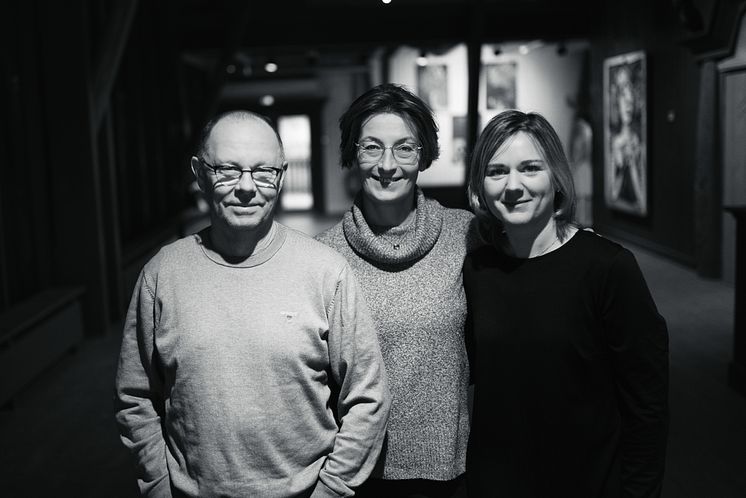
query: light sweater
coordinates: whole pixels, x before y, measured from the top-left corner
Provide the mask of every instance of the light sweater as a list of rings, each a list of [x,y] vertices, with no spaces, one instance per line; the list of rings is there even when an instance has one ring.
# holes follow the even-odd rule
[[[240,262],[228,262],[209,247],[209,229],[166,246],[142,269],[127,315],[116,382],[117,418],[123,442],[136,456],[140,489],[145,496],[178,496],[288,497],[313,491],[312,497],[351,496],[372,470],[381,447],[390,402],[376,333],[357,283],[346,261],[328,248],[299,233],[275,223],[275,234],[269,245]],[[337,403],[333,404],[332,385],[336,385]],[[334,406],[341,424],[335,422]]]
[[[462,265],[466,252],[478,243],[472,214],[466,211],[444,208],[434,200],[426,199],[418,188],[415,220],[407,225],[391,228],[376,236],[361,212],[359,197],[340,223],[319,235],[317,239],[339,251],[349,262],[358,278],[375,321],[392,396],[392,405],[383,452],[373,476],[386,479],[416,479],[451,480],[464,472],[469,429],[467,398],[469,371],[464,339],[466,304],[462,281]]]

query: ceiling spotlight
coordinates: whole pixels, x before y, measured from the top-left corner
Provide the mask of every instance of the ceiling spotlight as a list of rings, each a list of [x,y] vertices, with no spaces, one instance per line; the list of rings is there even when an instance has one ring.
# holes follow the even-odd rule
[[[234,64],[230,64],[226,66],[226,69],[225,69],[228,74],[234,74],[236,70],[236,66]]]
[[[527,43],[521,44],[518,49],[519,53],[522,55],[527,55],[532,51],[537,49],[543,46],[544,42],[540,40],[535,40]]]
[[[278,70],[278,66],[276,63],[272,62],[267,62],[264,67],[265,71],[269,73],[273,73],[277,71]]]
[[[275,101],[275,98],[271,95],[267,94],[269,95],[265,95],[260,98],[260,105],[265,106],[263,107],[268,107],[273,105]]]
[[[416,59],[416,64],[421,67],[427,66],[428,62],[427,55],[426,57],[426,52],[422,49],[419,53],[418,57]]]
[[[382,3],[386,4],[390,4],[392,0],[381,0],[382,2]]]

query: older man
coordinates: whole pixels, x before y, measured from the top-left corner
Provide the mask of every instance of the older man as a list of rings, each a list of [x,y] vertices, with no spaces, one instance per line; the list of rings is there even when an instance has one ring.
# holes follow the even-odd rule
[[[192,169],[210,206],[212,227],[164,247],[144,268],[139,278],[126,319],[116,383],[118,421],[122,439],[137,459],[140,491],[146,496],[325,497],[350,496],[369,474],[381,449],[390,402],[377,337],[359,288],[345,259],[326,247],[273,221],[272,211],[282,185],[286,165],[279,136],[264,118],[252,113],[239,111],[223,114],[205,126],[198,155],[192,158]]]

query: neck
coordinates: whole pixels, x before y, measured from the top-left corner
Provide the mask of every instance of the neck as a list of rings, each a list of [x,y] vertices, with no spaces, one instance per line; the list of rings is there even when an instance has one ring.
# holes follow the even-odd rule
[[[415,201],[415,194],[414,188],[409,196],[399,201],[383,203],[371,200],[368,196],[363,195],[362,202],[362,210],[368,224],[388,228],[401,225],[414,215],[416,206]]]
[[[250,257],[253,253],[262,248],[267,246],[272,239],[275,231],[273,221],[269,220],[255,229],[249,230],[237,230],[226,226],[222,223],[213,221],[210,231],[210,237],[215,251],[224,257],[244,259]]]
[[[514,256],[520,258],[530,258],[539,256],[549,252],[550,248],[555,248],[560,246],[561,242],[558,237],[556,224],[554,218],[550,217],[546,223],[536,225],[530,224],[505,226],[505,232],[507,236],[508,250]]]

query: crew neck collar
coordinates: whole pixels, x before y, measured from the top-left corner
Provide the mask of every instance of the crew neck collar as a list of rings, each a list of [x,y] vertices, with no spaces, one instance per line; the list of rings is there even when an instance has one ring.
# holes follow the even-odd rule
[[[206,228],[195,235],[197,241],[204,255],[213,262],[221,266],[237,268],[247,268],[257,266],[267,261],[273,257],[284,243],[287,236],[287,227],[274,221],[269,233],[271,238],[267,244],[263,244],[248,257],[242,258],[226,257],[216,251],[212,242],[210,235],[211,231],[210,227]]]

